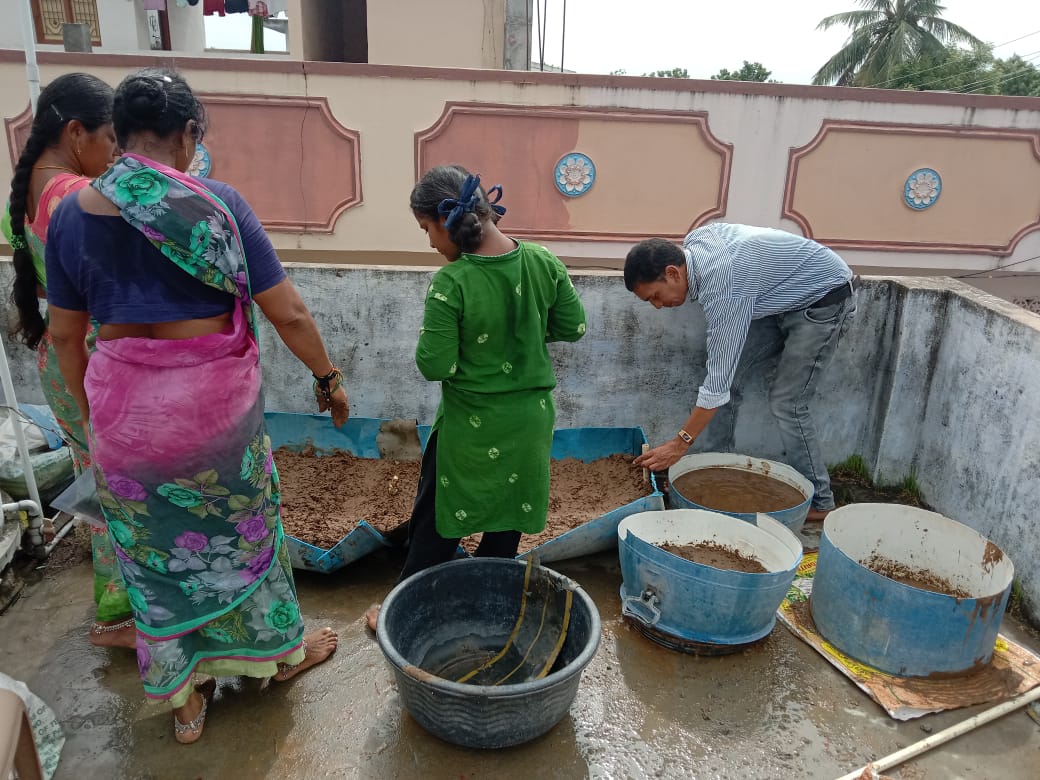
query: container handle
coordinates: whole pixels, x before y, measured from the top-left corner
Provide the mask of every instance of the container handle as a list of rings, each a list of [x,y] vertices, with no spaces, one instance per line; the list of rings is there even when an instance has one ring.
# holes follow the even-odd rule
[[[655,626],[660,618],[660,611],[658,607],[660,600],[655,591],[647,589],[639,596],[629,596],[622,599],[622,613],[638,620],[649,627]]]

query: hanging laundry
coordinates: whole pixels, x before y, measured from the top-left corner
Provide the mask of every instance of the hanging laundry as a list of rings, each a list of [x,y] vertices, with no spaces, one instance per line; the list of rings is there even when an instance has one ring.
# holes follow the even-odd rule
[[[203,15],[218,15],[222,17],[225,16],[225,7],[224,0],[204,0],[203,5]]]
[[[252,16],[258,16],[266,18],[271,15],[268,9],[268,3],[264,0],[248,0],[248,13]]]
[[[167,11],[167,4],[166,0],[143,0],[143,6],[144,10],[161,11]]]
[[[248,0],[225,0],[224,5],[226,13],[244,13],[248,12],[249,8]]]

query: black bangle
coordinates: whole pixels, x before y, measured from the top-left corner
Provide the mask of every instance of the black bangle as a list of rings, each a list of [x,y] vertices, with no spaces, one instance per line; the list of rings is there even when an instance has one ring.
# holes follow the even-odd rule
[[[343,378],[342,373],[339,368],[334,367],[327,375],[320,377],[312,374],[314,381],[314,385],[313,389],[316,397],[322,398],[327,402],[331,402],[332,393],[342,384]]]

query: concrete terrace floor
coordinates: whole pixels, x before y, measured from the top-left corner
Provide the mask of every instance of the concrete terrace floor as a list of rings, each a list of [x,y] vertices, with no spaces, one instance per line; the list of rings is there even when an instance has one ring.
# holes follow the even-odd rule
[[[599,607],[603,624],[602,642],[568,715],[544,737],[517,748],[485,752],[461,749],[432,737],[402,712],[389,669],[372,635],[363,627],[363,610],[388,592],[401,561],[395,553],[378,553],[329,576],[298,572],[297,581],[308,628],[331,625],[340,632],[340,649],[329,661],[287,684],[262,689],[257,680],[222,679],[201,741],[189,747],[174,742],[169,707],[144,700],[131,651],[94,649],[86,640],[92,614],[90,565],[86,562],[43,574],[0,619],[0,655],[4,672],[24,681],[55,710],[67,737],[57,780],[104,778],[178,779],[273,778],[730,778],[836,778],[875,758],[882,757],[985,709],[977,707],[897,723],[779,622],[769,637],[746,652],[727,657],[695,658],[659,648],[620,619],[620,569],[615,554],[604,554],[551,565],[581,583]],[[1040,728],[1022,709],[886,773],[906,780],[1009,780],[1037,778],[1040,765]],[[1002,631],[1036,651],[1040,645],[1034,636],[1006,618]]]

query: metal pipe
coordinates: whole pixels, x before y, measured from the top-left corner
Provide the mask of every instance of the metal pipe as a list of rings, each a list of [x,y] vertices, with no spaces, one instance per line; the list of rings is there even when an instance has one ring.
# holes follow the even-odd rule
[[[876,777],[878,772],[882,772],[967,732],[1040,699],[1040,687],[1036,687],[1014,699],[993,707],[948,728],[934,734],[929,737],[881,759],[870,763],[841,777],[837,780],[858,780],[859,778]]]
[[[40,78],[36,55],[36,49],[35,30],[33,21],[31,0],[22,0],[22,35],[25,54],[27,78],[30,96],[31,111],[35,116],[40,89]]]
[[[565,53],[566,31],[567,0],[563,0],[562,21],[561,44],[561,49],[560,72],[564,73],[564,57]]]

